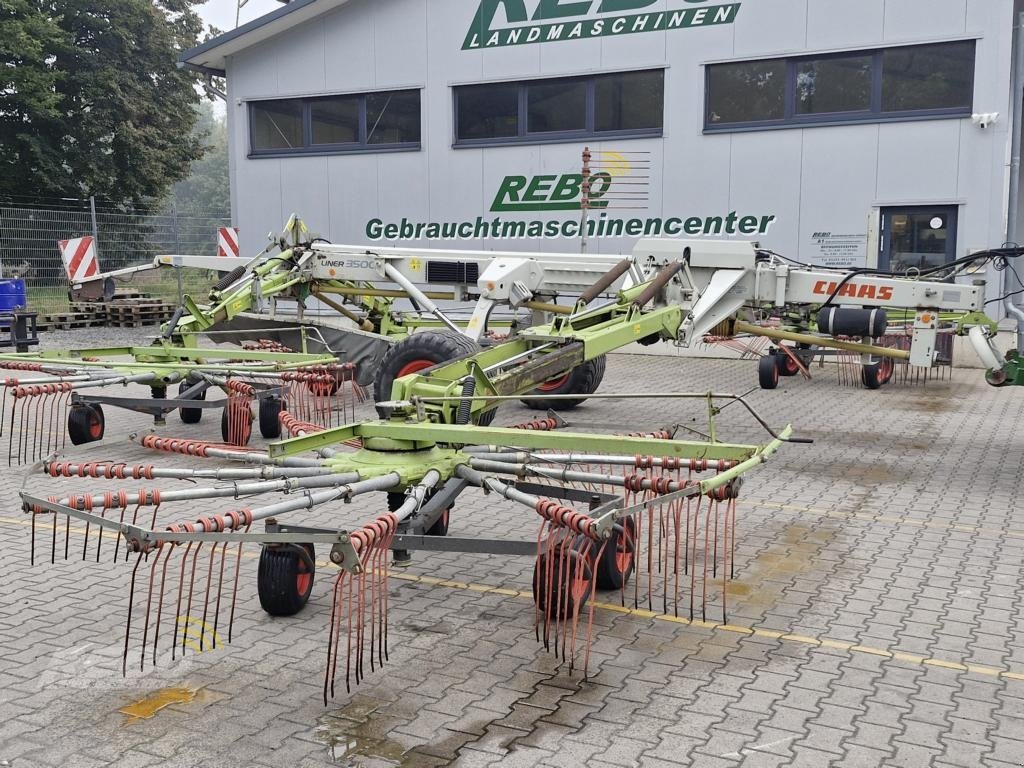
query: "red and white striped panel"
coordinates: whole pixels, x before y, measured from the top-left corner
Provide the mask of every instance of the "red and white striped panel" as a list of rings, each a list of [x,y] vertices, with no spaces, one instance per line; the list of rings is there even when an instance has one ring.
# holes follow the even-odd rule
[[[236,227],[222,227],[218,229],[218,251],[217,255],[220,257],[238,257],[240,254],[239,241],[239,229]]]
[[[73,282],[83,280],[98,274],[99,269],[94,238],[89,236],[59,241],[62,258],[69,280]]]

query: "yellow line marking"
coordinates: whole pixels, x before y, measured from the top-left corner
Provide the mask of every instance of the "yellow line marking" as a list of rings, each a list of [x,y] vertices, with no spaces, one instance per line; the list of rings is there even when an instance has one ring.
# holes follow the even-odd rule
[[[826,637],[817,637],[723,623],[689,619],[611,603],[592,601],[594,607],[600,610],[709,630],[769,639],[876,656],[918,665],[931,666],[1003,679],[1024,681],[1024,673],[989,666],[961,663],[899,651],[894,651]],[[532,600],[532,592],[481,584],[456,581],[390,569],[389,577],[396,580],[458,590],[500,595],[520,599]],[[30,521],[0,516],[0,524],[28,526]],[[331,563],[317,560],[317,568],[329,568]],[[243,552],[244,557],[254,558],[259,556],[251,552]],[[38,527],[52,529],[52,524],[37,523]],[[119,534],[104,532],[104,536],[115,537]],[[783,508],[790,508],[790,505],[776,505]]]
[[[874,522],[969,533],[981,533],[1014,538],[1024,539],[1024,531],[1009,529],[1005,530],[985,527],[934,521],[910,517],[903,517],[865,512],[847,511],[786,504],[750,498],[744,500],[756,506],[816,514],[828,517],[855,518]]]

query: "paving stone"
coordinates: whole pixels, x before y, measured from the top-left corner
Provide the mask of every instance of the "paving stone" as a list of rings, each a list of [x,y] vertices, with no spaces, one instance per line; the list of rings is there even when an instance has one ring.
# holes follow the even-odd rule
[[[331,584],[321,564],[310,604],[296,617],[271,619],[261,612],[255,588],[255,553],[243,556],[232,647],[161,667],[153,677],[121,679],[119,655],[131,568],[73,561],[24,567],[27,527],[14,511],[0,516],[0,528],[15,544],[0,551],[0,758],[18,766],[301,766],[338,765],[337,755],[362,767],[395,765],[706,766],[948,766],[958,768],[1016,766],[1024,752],[1024,681],[915,662],[912,654],[1024,673],[1024,625],[1017,586],[1024,561],[1024,509],[1017,501],[1024,474],[1024,449],[1005,436],[1024,433],[1024,403],[984,384],[976,371],[954,371],[954,381],[868,392],[838,386],[833,371],[814,369],[814,380],[786,379],[778,390],[751,393],[756,408],[816,439],[812,449],[788,444],[746,482],[737,520],[735,595],[729,592],[729,622],[756,633],[693,626],[603,609],[596,610],[589,673],[585,681],[536,642],[529,598],[410,581],[425,576],[530,593],[532,560],[446,553],[418,556],[390,582],[390,664],[348,695],[340,668],[336,699],[324,710],[321,697]],[[747,391],[754,372],[752,363],[610,355],[603,391],[630,391],[639,379],[652,389]],[[620,432],[700,416],[691,407],[650,401],[591,401],[572,413],[573,428]],[[452,535],[477,536],[481,522],[509,537],[535,541],[536,520],[505,501],[468,493],[452,514]],[[70,462],[116,457],[127,462],[189,467],[195,458],[151,454],[126,441],[67,449]],[[204,696],[160,710],[151,719],[131,723],[117,710],[148,692],[178,686],[202,689]],[[380,511],[370,499],[310,514],[309,523],[359,524]],[[762,442],[765,435],[736,408],[719,414],[719,435],[741,442]],[[171,418],[162,434],[220,440],[216,419],[188,428]],[[139,417],[115,410],[107,414],[107,434],[120,436],[143,427]],[[90,482],[33,478],[31,487],[41,493],[89,490]],[[0,473],[0,497],[15,511],[21,473]],[[499,412],[500,423],[523,421],[531,411],[512,403]],[[167,505],[160,522],[193,516],[189,507]],[[597,598],[617,606],[624,595],[608,593]],[[82,665],[94,656],[106,660],[101,668]]]

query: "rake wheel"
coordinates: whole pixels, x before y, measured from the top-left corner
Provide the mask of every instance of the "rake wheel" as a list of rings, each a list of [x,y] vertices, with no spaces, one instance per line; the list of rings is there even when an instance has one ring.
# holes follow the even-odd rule
[[[179,413],[182,422],[190,425],[197,424],[201,421],[203,409],[199,408],[180,408]],[[178,393],[180,399],[183,393],[193,386],[194,382],[186,380],[179,385]],[[197,395],[184,399],[206,400],[206,390],[204,389]]]
[[[284,407],[283,402],[280,397],[270,397],[259,400],[258,412],[259,428],[262,437],[266,439],[275,439],[280,437],[281,433],[281,426],[279,416]]]
[[[81,445],[102,440],[105,430],[105,418],[101,407],[97,404],[86,405],[79,404],[72,407],[68,415],[68,435],[73,445]]]
[[[600,385],[606,370],[606,356],[600,356],[584,363],[564,374],[540,385],[530,395],[573,394],[588,395],[594,393]],[[522,401],[526,406],[534,410],[570,410],[585,402],[586,396],[578,399],[554,399],[550,400],[532,399]]]
[[[259,560],[257,578],[258,593],[261,606],[266,613],[273,616],[291,616],[297,614],[308,602],[312,589],[315,573],[315,550],[312,544],[299,545],[263,546]]]

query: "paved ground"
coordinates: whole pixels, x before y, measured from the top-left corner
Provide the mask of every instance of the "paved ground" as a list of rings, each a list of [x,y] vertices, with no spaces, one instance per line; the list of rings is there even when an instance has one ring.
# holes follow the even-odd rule
[[[122,679],[120,661],[131,567],[73,561],[28,567],[29,530],[15,500],[21,473],[0,473],[2,548],[0,552],[0,766],[176,766],[467,765],[1020,766],[1024,752],[1024,623],[1019,576],[1024,555],[1024,508],[1018,502],[1024,458],[1024,392],[988,389],[974,371],[957,371],[952,381],[872,393],[842,387],[824,373],[811,383],[789,378],[777,392],[756,391],[750,399],[778,424],[789,419],[814,446],[787,446],[743,488],[729,625],[702,626],[604,607],[597,609],[590,680],[571,675],[535,642],[529,588],[532,563],[526,558],[424,555],[391,580],[391,663],[349,696],[343,693],[325,709],[320,700],[331,580],[319,578],[310,605],[293,619],[272,619],[261,612],[255,596],[255,557],[243,558],[233,644]],[[603,391],[686,390],[746,391],[755,379],[751,363],[661,359],[612,356]],[[573,428],[615,431],[680,422],[699,427],[700,410],[679,403],[604,401],[573,413]],[[537,535],[534,519],[492,498],[467,497],[453,514],[452,535],[485,531],[524,538]],[[182,464],[114,438],[72,457]],[[733,441],[763,440],[736,407],[722,414],[721,435]],[[379,507],[355,503],[311,519],[362,522]],[[29,487],[46,492],[107,489],[106,484],[32,479]],[[207,419],[195,429],[173,420],[162,433],[216,438],[216,421]],[[111,413],[108,433],[121,437],[142,420]],[[212,507],[163,509],[172,520],[233,506],[228,501]],[[512,424],[528,413],[510,406],[498,418]],[[126,485],[181,487],[167,481]]]

